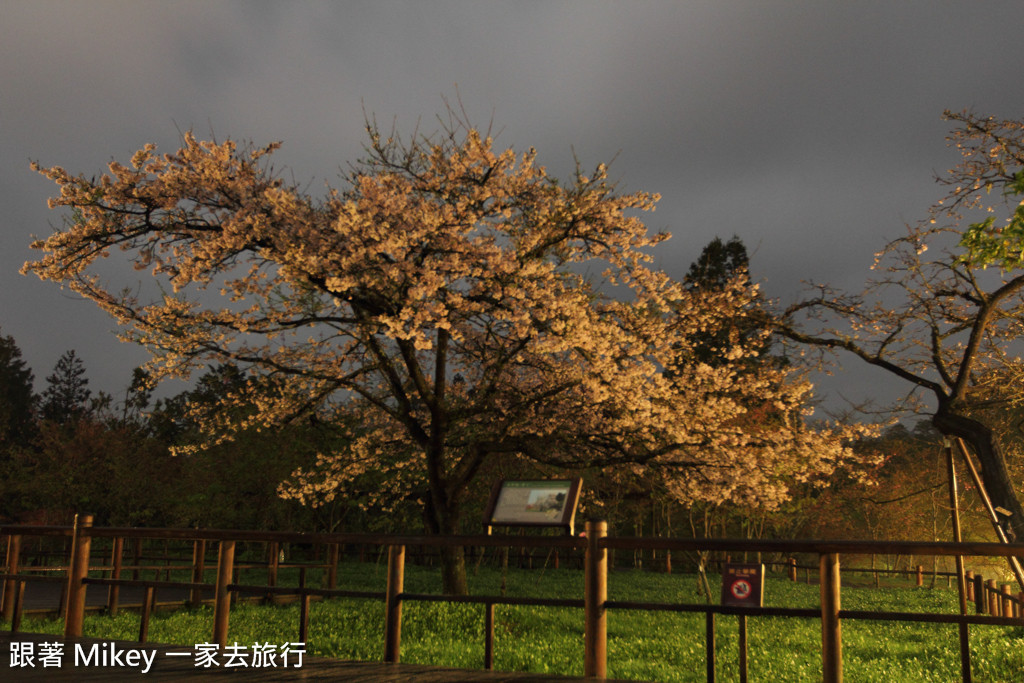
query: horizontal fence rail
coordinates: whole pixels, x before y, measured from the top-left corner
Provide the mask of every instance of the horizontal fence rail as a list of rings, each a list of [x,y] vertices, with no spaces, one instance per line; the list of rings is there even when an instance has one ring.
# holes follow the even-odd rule
[[[86,586],[105,586],[108,591],[107,611],[117,613],[121,588],[143,589],[139,642],[147,639],[149,616],[155,608],[157,591],[187,591],[187,604],[213,603],[212,641],[225,648],[232,602],[246,595],[259,600],[283,595],[300,601],[299,639],[306,642],[311,598],[355,598],[380,600],[384,606],[384,661],[400,661],[402,604],[409,601],[478,604],[485,610],[484,667],[492,669],[494,646],[494,609],[497,604],[584,609],[584,672],[587,677],[605,678],[607,670],[607,611],[630,610],[704,614],[707,626],[707,680],[714,681],[714,624],[716,615],[735,615],[740,619],[740,680],[746,679],[746,618],[775,617],[821,620],[822,679],[828,683],[842,681],[842,621],[847,620],[875,620],[957,624],[960,628],[963,681],[970,681],[969,649],[965,645],[968,625],[1021,626],[1024,622],[1024,594],[969,571],[963,575],[934,571],[927,574],[956,577],[963,594],[961,604],[973,604],[975,613],[944,614],[842,609],[840,572],[897,573],[915,577],[922,586],[923,567],[911,571],[839,566],[841,558],[880,555],[1005,558],[1024,557],[1024,544],[913,542],[645,538],[608,536],[605,522],[589,521],[582,537],[487,535],[432,536],[354,533],[305,533],[200,529],[150,529],[119,527],[93,527],[91,517],[81,514],[73,527],[12,525],[0,526],[0,535],[7,537],[7,551],[0,582],[3,589],[0,610],[15,632],[20,626],[26,583],[59,582],[63,589],[57,613],[64,618],[65,637],[81,637]],[[654,551],[791,556],[784,562],[770,562],[795,581],[798,569],[817,576],[822,595],[819,608],[756,607],[608,600],[609,556],[612,551]],[[584,594],[580,597],[549,598],[484,595],[461,596],[404,591],[404,568],[407,548],[434,549],[443,547],[494,548],[550,551],[557,559],[559,550],[583,554]],[[337,566],[344,546],[375,547],[387,552],[387,586],[383,592],[337,589]],[[26,539],[64,539],[66,553],[48,555],[66,563],[58,565],[23,565]],[[281,544],[299,544],[323,549],[323,561],[295,563],[281,561]],[[234,562],[238,544],[263,544],[267,562]],[[286,567],[299,571],[298,586],[277,586],[278,572]],[[192,543],[192,559],[169,555],[167,542]],[[241,583],[241,570],[267,572],[263,584]],[[164,541],[165,553],[156,556],[142,553],[142,542]],[[306,571],[314,568],[324,572],[322,587],[307,586]],[[90,552],[95,539],[110,540],[101,562]],[[818,557],[816,566],[798,564],[793,555]],[[170,581],[171,571],[190,572],[190,581]],[[156,572],[153,580],[141,576],[141,572]],[[211,583],[204,579],[212,571],[217,579]]]

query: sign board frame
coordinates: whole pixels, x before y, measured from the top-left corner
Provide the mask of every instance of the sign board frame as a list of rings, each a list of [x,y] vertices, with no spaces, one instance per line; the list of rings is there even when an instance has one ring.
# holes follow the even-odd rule
[[[763,607],[764,577],[764,564],[732,564],[726,563],[722,569],[722,581],[721,604],[728,606],[753,607]]]
[[[531,480],[498,480],[493,486],[484,515],[483,523],[487,533],[495,526],[551,528],[562,528],[567,535],[573,535],[576,510],[582,485],[581,478],[567,479]]]

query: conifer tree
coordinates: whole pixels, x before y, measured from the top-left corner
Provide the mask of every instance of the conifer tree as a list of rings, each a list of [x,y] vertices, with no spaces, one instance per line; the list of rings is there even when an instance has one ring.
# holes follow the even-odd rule
[[[34,411],[36,399],[33,388],[34,375],[24,361],[20,350],[11,336],[0,337],[0,450],[5,451],[12,447],[27,445],[31,440],[34,424]]]
[[[80,358],[78,358],[74,350],[69,350],[60,357],[54,368],[53,373],[46,378],[47,386],[42,395],[42,417],[62,425],[75,422],[88,412],[88,402],[92,392],[87,388],[88,380],[85,376],[85,368]]]

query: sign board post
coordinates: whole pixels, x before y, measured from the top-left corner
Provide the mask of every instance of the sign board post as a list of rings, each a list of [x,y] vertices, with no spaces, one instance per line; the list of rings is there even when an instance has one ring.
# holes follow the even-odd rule
[[[490,534],[493,526],[544,527],[562,528],[567,535],[573,535],[574,519],[581,486],[581,478],[554,480],[499,480],[493,487],[483,521],[486,532]]]
[[[723,605],[746,607],[763,607],[764,564],[725,564],[723,568],[721,601]],[[747,679],[747,643],[746,614],[738,614],[739,640],[739,663],[740,681],[744,683]]]

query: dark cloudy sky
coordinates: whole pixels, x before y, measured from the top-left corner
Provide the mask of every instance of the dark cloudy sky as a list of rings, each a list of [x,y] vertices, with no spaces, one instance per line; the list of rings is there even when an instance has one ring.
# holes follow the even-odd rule
[[[33,236],[46,236],[62,219],[44,205],[55,186],[29,170],[30,160],[92,175],[150,141],[173,150],[183,129],[258,142],[284,141],[274,160],[315,191],[362,151],[364,109],[403,131],[433,129],[444,98],[459,97],[478,126],[494,119],[501,145],[537,149],[542,163],[556,174],[568,174],[574,154],[588,167],[615,157],[611,170],[623,189],[658,192],[664,197],[648,225],[675,234],[660,254],[660,266],[680,276],[709,240],[738,234],[752,251],[752,273],[770,296],[788,300],[800,295],[801,280],[819,280],[854,289],[864,281],[873,253],[920,216],[940,192],[932,178],[957,160],[944,141],[943,109],[968,109],[1007,118],[1024,117],[1024,2],[1004,2],[637,2],[209,2],[0,0],[0,333],[14,337],[40,384],[63,351],[74,348],[85,362],[93,388],[119,393],[145,352],[115,341],[112,321],[90,303],[76,300],[53,284],[17,274]],[[859,394],[868,375],[851,361],[853,370],[828,386]]]

